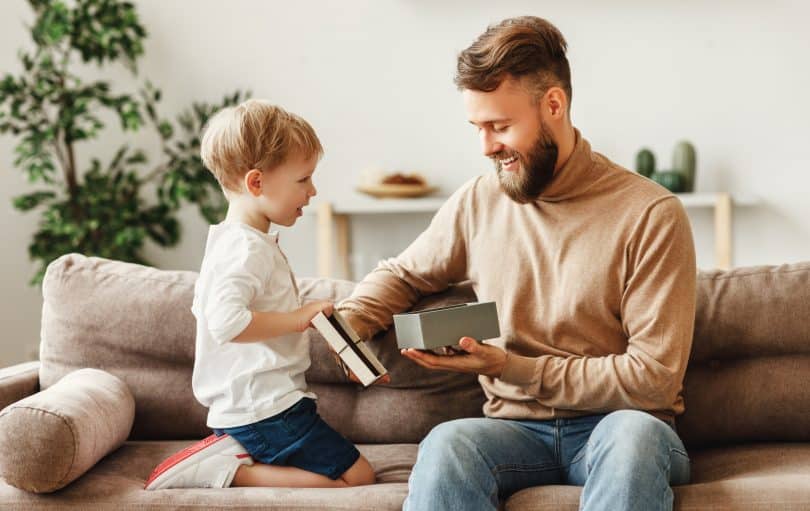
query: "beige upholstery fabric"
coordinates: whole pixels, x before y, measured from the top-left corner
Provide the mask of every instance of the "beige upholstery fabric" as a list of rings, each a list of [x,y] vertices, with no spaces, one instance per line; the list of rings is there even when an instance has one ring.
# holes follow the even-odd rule
[[[678,430],[688,448],[743,442],[772,441],[810,441],[810,300],[810,262],[789,265],[742,268],[729,271],[704,272],[698,278],[696,326],[692,355],[685,379],[686,413],[678,419]]]
[[[191,387],[195,327],[194,318],[190,311],[196,274],[192,272],[164,271],[139,265],[72,254],[60,258],[49,266],[43,285],[44,304],[43,309],[40,382],[45,389],[65,373],[88,365],[108,371],[125,381],[133,393],[137,404],[132,439],[200,439],[211,432],[205,425],[206,411],[194,398]],[[425,370],[400,355],[393,330],[380,335],[369,344],[389,371],[392,381],[385,389],[366,389],[347,382],[320,335],[310,328],[312,366],[307,373],[307,380],[323,393],[318,405],[323,417],[339,417],[346,421],[335,425],[356,442],[417,441],[436,423],[464,416],[480,416],[484,396],[474,376]],[[302,279],[299,285],[304,302],[319,299],[340,300],[351,292],[353,283],[326,279]],[[468,301],[475,298],[468,284],[425,299],[416,307],[424,308]],[[400,414],[386,409],[386,403],[398,401],[401,411],[417,415],[412,421],[396,423],[392,420]],[[438,386],[444,388],[442,393],[415,391]],[[336,387],[316,386],[320,383],[342,383]],[[394,395],[392,388],[410,390]],[[382,397],[374,406],[374,396]]]
[[[692,453],[692,484],[674,487],[675,500],[674,511],[803,511],[810,508],[810,444],[773,444],[740,446],[728,449],[714,449]],[[517,493],[507,501],[506,511],[577,511],[581,488],[572,486],[548,486],[530,488]]]
[[[0,410],[17,401],[35,393],[39,390],[39,362],[28,362],[1,369],[0,370]]]
[[[0,411],[0,476],[11,485],[31,492],[44,493],[60,489],[82,475],[98,461],[125,441],[132,427],[135,405],[131,393],[120,379],[97,369],[83,369],[69,374],[48,389],[21,400]]]
[[[698,279],[695,333],[691,361],[699,363],[733,359],[802,354],[810,356],[810,261],[794,264],[740,268],[728,271],[701,272]]]
[[[248,488],[173,490],[154,492],[141,490],[149,473],[160,460],[186,446],[187,442],[150,442],[129,442],[101,461],[85,475],[69,486],[52,495],[35,495],[13,488],[0,481],[0,506],[4,510],[66,509],[79,510],[89,509],[106,511],[190,509],[196,506],[202,509],[255,510],[259,509],[286,510],[340,509],[349,510],[399,510],[407,492],[407,478],[416,458],[417,448],[414,444],[360,445],[360,450],[369,460],[377,473],[378,485],[341,490]],[[810,508],[810,446],[806,444],[744,445],[726,449],[715,449],[692,453],[693,484],[675,488],[675,511],[784,511],[803,511]],[[514,495],[506,501],[506,509],[512,511],[576,511],[581,488],[572,486],[547,486],[527,489]]]
[[[256,510],[312,511],[316,509],[355,511],[400,510],[407,491],[407,478],[416,457],[416,445],[399,444],[387,445],[360,445],[359,449],[376,470],[377,485],[342,489],[235,488],[221,489],[186,489],[155,491],[146,491],[142,489],[151,469],[164,458],[186,446],[188,442],[149,442],[129,442],[97,464],[90,472],[56,494],[45,496],[31,494],[6,485],[0,481],[0,507],[5,511],[26,511],[51,508],[61,510],[126,511],[186,509],[197,507],[201,509]]]

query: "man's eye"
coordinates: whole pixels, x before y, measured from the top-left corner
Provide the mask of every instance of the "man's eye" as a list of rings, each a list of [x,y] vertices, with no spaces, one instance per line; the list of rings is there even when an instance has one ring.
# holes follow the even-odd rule
[[[503,126],[493,126],[493,128],[492,128],[495,133],[501,133],[505,131],[505,130],[509,127],[505,125]]]
[[[310,177],[306,177],[304,178],[299,180],[298,182],[300,183],[304,183],[308,181],[309,181]]]

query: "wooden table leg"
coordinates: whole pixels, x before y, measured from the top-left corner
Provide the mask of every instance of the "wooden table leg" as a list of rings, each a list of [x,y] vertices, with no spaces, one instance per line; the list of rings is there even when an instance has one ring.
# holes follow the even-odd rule
[[[726,270],[731,268],[732,264],[732,202],[729,193],[717,193],[714,216],[715,228],[715,252],[716,264],[718,268]]]

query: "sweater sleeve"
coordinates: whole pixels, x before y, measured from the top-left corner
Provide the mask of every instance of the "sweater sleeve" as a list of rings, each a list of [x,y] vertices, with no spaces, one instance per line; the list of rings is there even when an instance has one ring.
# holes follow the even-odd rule
[[[668,196],[652,204],[636,225],[625,253],[630,270],[626,278],[621,304],[621,321],[628,338],[626,352],[599,357],[579,356],[564,357],[548,355],[532,358],[508,353],[506,365],[499,379],[522,387],[543,404],[552,408],[599,411],[627,408],[653,411],[672,407],[679,395],[691,347],[695,314],[696,290],[696,267],[694,247],[690,225],[684,209],[676,197]]]
[[[351,296],[340,303],[337,308],[349,322],[361,338],[367,339],[392,325],[394,314],[410,309],[422,296],[442,291],[452,284],[465,280],[467,273],[467,205],[470,199],[469,193],[475,180],[455,192],[440,208],[425,231],[397,257],[384,260],[356,286]]]

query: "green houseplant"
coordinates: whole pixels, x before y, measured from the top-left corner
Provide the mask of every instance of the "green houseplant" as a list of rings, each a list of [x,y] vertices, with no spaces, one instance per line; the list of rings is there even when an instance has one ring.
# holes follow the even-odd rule
[[[40,211],[41,219],[28,250],[30,257],[40,263],[31,284],[39,284],[49,263],[64,253],[73,252],[147,264],[142,252],[147,239],[168,248],[180,240],[180,226],[175,213],[185,202],[194,203],[207,221],[216,223],[224,216],[225,202],[214,177],[205,169],[199,157],[200,129],[215,110],[238,103],[248,95],[237,91],[216,104],[194,103],[173,122],[161,116],[157,108],[162,93],[148,81],[134,94],[115,94],[107,81],[83,82],[72,70],[79,60],[102,67],[119,61],[135,76],[137,59],[142,55],[146,33],[132,3],[116,0],[28,0],[36,16],[30,30],[35,48],[18,53],[24,70],[18,77],[7,73],[0,81],[0,133],[17,137],[14,165],[25,173],[35,190],[14,198],[13,206],[20,211]],[[145,151],[122,145],[107,163],[95,157],[82,169],[77,162],[78,144],[99,138],[105,126],[100,115],[104,110],[113,111],[123,130],[133,132],[145,127],[153,128],[161,144],[160,156],[150,165]]]

